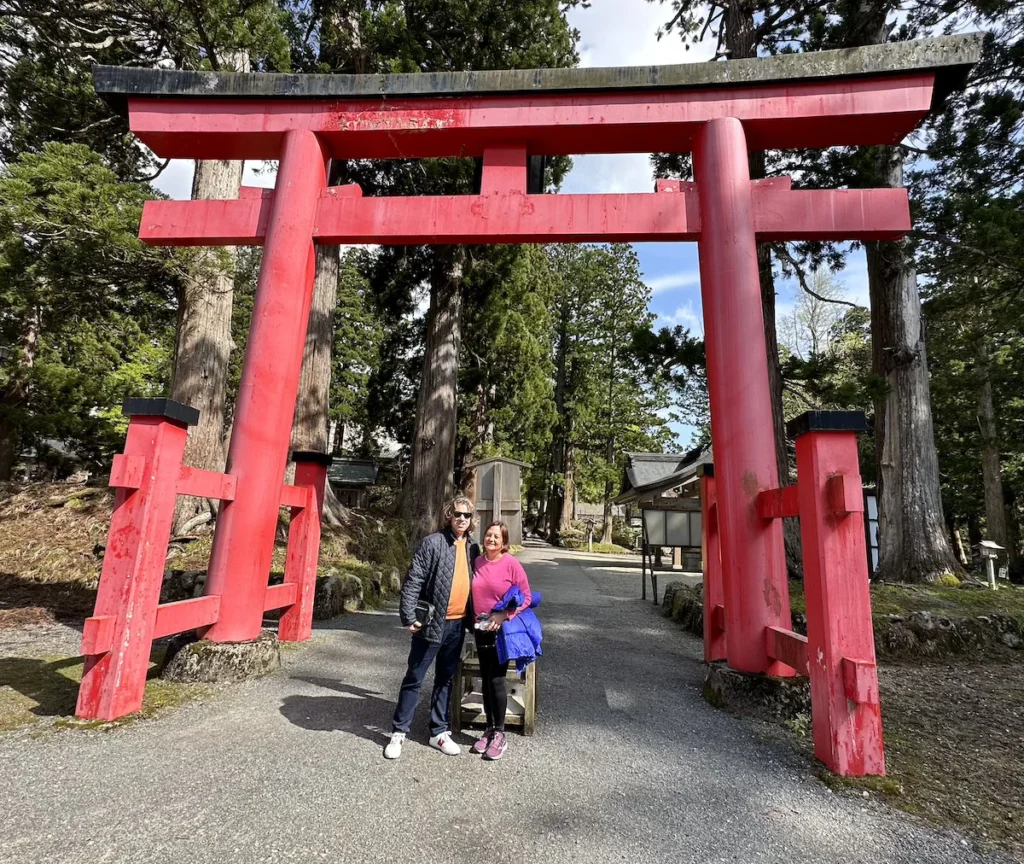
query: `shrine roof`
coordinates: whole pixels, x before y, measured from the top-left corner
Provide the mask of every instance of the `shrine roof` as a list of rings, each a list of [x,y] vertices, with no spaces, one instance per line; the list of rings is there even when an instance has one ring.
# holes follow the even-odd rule
[[[206,72],[103,66],[93,67],[96,93],[121,108],[130,96],[208,99],[300,100],[488,96],[500,95],[680,90],[744,85],[764,86],[801,82],[935,72],[934,107],[962,83],[980,55],[983,34],[973,33],[854,48],[738,60],[657,66],[569,68],[369,75]]]

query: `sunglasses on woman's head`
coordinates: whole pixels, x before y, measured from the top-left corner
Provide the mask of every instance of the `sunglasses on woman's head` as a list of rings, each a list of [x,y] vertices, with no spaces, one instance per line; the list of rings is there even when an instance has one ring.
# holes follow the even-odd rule
[[[472,519],[472,513],[466,512],[455,511],[453,515],[455,518]]]

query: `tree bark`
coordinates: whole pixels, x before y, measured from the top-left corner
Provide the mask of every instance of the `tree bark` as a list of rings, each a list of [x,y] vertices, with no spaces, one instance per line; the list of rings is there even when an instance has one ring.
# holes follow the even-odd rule
[[[453,478],[457,423],[457,381],[461,334],[463,247],[434,249],[435,259],[432,271],[425,354],[417,406],[410,473],[402,499],[401,511],[408,524],[413,543],[440,527],[443,504],[453,493]]]
[[[575,483],[575,448],[569,442],[566,447],[566,453],[564,469],[564,491],[560,516],[558,526],[558,534],[560,535],[565,532],[571,527],[573,511],[573,505],[576,490]]]
[[[981,463],[985,512],[988,538],[1008,549],[1008,544],[1003,487],[1001,471],[999,437],[991,384],[989,347],[986,339],[979,337],[976,342],[978,386],[978,419],[981,441]]]
[[[951,548],[953,549],[958,561],[964,566],[968,566],[969,560],[964,548],[963,542],[958,528],[951,514],[947,514],[945,517],[951,543]]]
[[[875,432],[878,465],[879,551],[878,579],[883,581],[934,582],[945,572],[960,572],[944,527],[938,460],[934,440],[924,329],[912,253],[907,241],[866,243],[874,373],[884,378],[889,390],[876,404]],[[887,188],[903,187],[903,155],[899,147],[874,147],[875,181]]]
[[[189,430],[183,461],[187,466],[218,472],[225,471],[226,443],[224,424],[230,352],[233,348],[231,329],[235,250],[233,246],[220,249],[196,249],[196,261],[179,294],[178,321],[170,398],[199,410],[199,424]],[[237,198],[242,182],[244,163],[236,161],[196,161],[192,191],[192,200],[224,200]],[[172,530],[175,535],[199,515],[216,509],[219,503],[182,495],[177,499]],[[247,53],[226,55],[220,62],[241,72],[250,71]]]
[[[549,542],[557,542],[562,511],[566,493],[564,481],[560,490],[557,477],[564,474],[569,436],[569,420],[566,412],[565,401],[568,349],[567,310],[560,308],[560,325],[557,334],[556,354],[555,407],[558,420],[552,447],[551,483],[545,512]],[[540,525],[546,524],[541,520]]]

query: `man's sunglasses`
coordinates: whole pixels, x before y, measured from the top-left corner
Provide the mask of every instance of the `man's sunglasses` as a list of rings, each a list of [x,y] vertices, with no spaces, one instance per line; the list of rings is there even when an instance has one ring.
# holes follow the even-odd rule
[[[471,519],[473,514],[471,512],[467,512],[455,511],[453,514],[454,518]]]

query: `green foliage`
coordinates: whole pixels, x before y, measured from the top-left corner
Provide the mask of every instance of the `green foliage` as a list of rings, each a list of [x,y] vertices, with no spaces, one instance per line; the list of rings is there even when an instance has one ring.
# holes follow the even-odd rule
[[[148,190],[140,185],[120,182],[99,156],[84,146],[49,143],[38,153],[26,153],[6,167],[0,177],[0,345],[9,345],[10,356],[0,363],[0,451],[38,443],[45,436],[75,442],[83,453],[99,458],[108,453],[121,426],[116,407],[126,395],[144,395],[158,388],[169,367],[170,292],[178,273],[178,259],[168,251],[146,247],[137,238],[141,207]]]

